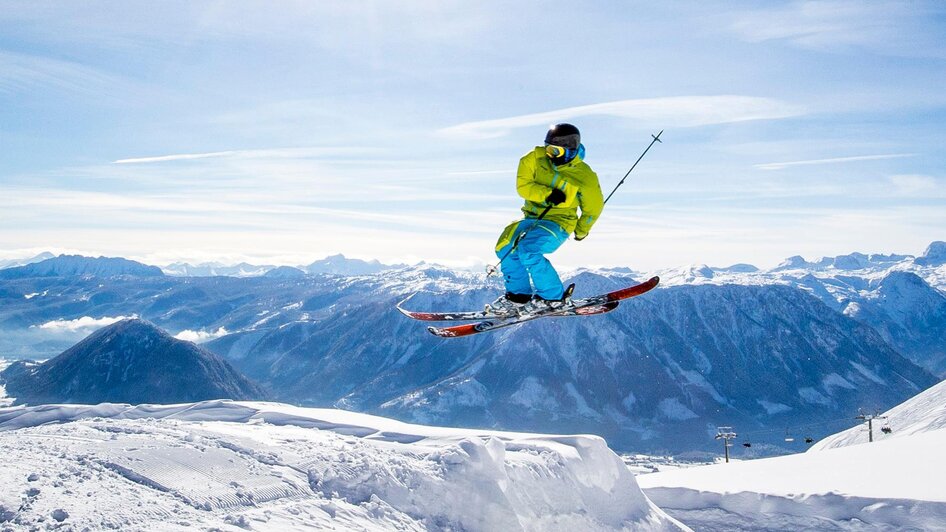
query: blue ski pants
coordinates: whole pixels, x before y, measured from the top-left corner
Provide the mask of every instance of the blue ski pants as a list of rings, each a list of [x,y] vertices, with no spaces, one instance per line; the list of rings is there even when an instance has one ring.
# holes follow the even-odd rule
[[[558,274],[549,261],[544,255],[556,251],[568,238],[568,233],[556,223],[548,220],[537,220],[528,218],[508,226],[500,238],[496,253],[501,259],[511,247],[520,233],[529,229],[534,223],[536,224],[522,239],[516,249],[502,260],[501,267],[507,292],[518,294],[535,294],[544,299],[551,300],[561,299],[564,294],[563,284]]]

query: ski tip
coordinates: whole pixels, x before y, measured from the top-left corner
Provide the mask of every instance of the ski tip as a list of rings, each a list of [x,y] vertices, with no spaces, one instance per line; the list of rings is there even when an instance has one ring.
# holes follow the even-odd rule
[[[414,292],[396,304],[396,309],[403,314],[409,317],[412,317],[412,312],[407,310],[403,308],[403,305],[415,296],[418,292]]]

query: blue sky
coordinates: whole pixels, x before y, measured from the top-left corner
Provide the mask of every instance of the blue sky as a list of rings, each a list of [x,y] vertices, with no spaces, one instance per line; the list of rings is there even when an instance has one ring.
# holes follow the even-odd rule
[[[613,199],[587,241],[567,243],[554,257],[559,266],[620,265],[642,270],[697,263],[721,266],[742,262],[770,267],[792,254],[813,258],[856,251],[919,254],[931,240],[946,240],[946,4],[939,2],[729,2],[723,7],[705,2],[475,2],[5,2],[0,16],[0,256],[15,257],[45,250],[130,257],[161,264],[178,260],[302,264],[336,253],[397,263],[425,260],[457,265],[492,261],[492,245],[503,226],[519,215],[514,178],[518,157],[542,141],[548,124],[567,119],[581,128],[590,166],[594,167],[607,194],[657,130],[665,129],[664,144],[655,147]]]

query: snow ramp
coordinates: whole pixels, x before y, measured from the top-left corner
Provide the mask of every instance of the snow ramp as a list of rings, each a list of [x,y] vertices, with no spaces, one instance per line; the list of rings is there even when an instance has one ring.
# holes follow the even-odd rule
[[[0,528],[7,522],[28,527],[68,524],[75,528],[164,529],[218,528],[224,530],[350,529],[355,530],[570,530],[671,530],[686,529],[651,503],[638,487],[634,477],[600,437],[590,436],[556,436],[418,426],[358,413],[257,402],[210,401],[179,405],[51,405],[0,409],[0,444],[9,465],[0,470]]]

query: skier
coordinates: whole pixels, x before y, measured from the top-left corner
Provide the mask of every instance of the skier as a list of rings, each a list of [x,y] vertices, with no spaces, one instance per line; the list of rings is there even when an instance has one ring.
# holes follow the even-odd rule
[[[495,247],[504,277],[506,293],[487,306],[487,311],[502,315],[511,315],[531,313],[563,306],[567,300],[564,287],[557,273],[545,255],[555,251],[574,233],[576,241],[585,239],[603,209],[604,202],[597,175],[584,161],[585,149],[580,140],[580,132],[573,124],[561,123],[551,127],[546,134],[544,146],[537,146],[520,159],[517,175],[517,192],[525,201],[522,211],[526,217],[505,227]],[[528,231],[510,254],[519,234]],[[545,216],[538,220],[545,208],[550,208]]]

